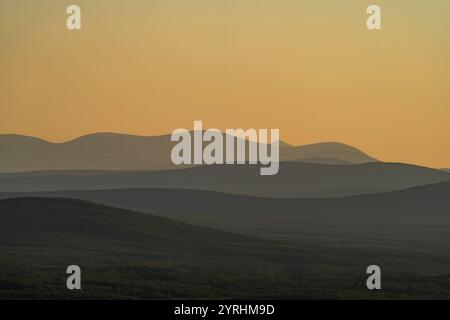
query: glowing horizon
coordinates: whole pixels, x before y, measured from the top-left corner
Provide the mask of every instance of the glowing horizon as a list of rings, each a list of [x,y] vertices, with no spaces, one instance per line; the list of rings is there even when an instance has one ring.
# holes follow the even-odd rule
[[[438,168],[450,167],[450,3],[446,0],[437,0],[430,3],[416,0],[401,3],[384,0],[370,1],[317,1],[305,3],[291,0],[271,1],[256,0],[238,1],[179,0],[133,1],[102,0],[90,1],[23,0],[19,2],[6,0],[0,4],[0,33],[2,40],[0,55],[0,134],[23,134],[54,142],[61,142],[95,132],[110,132],[150,136],[170,134],[176,128],[191,128],[193,120],[202,120],[207,128],[280,128],[280,140],[295,146],[333,140],[353,146],[382,161],[411,163]],[[383,30],[369,32],[365,27],[365,7],[375,2],[382,8]],[[74,2],[82,8],[82,31],[68,31],[65,27],[65,8]]]

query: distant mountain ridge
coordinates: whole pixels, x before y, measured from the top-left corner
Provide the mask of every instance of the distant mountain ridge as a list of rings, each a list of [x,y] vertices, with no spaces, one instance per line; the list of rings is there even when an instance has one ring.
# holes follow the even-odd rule
[[[351,146],[338,142],[323,142],[312,144],[287,148],[280,148],[281,159],[290,161],[297,160],[309,162],[322,163],[343,164],[356,164],[372,162],[378,162],[379,160],[369,156],[360,150]],[[333,163],[329,161],[331,160],[337,161]]]
[[[176,170],[146,171],[52,171],[22,173],[0,173],[0,191],[39,191],[62,190],[139,188],[169,188],[207,190],[257,196],[288,198],[303,197],[337,197],[360,194],[382,192],[407,188],[413,186],[430,184],[450,180],[450,173],[438,170],[410,165],[395,163],[369,163],[354,165],[333,165],[297,162],[282,162],[278,175],[270,176],[260,176],[258,166],[250,165],[224,165],[200,166]]]
[[[158,170],[180,168],[172,163],[170,156],[172,148],[175,143],[170,141],[170,135],[150,136],[142,136],[114,133],[94,133],[61,143],[53,143],[34,137],[10,134],[0,135],[0,172],[10,172],[52,170]],[[378,160],[353,147],[338,142],[326,142],[300,146],[292,146],[280,140],[280,161],[304,161],[318,163],[349,164],[374,162]]]

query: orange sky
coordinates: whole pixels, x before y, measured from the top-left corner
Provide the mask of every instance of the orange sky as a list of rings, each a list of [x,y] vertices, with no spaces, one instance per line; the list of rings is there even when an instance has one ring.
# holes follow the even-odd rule
[[[61,141],[97,131],[108,131],[147,135],[164,134],[181,127],[192,128],[193,120],[203,120],[205,127],[228,128],[279,128],[281,138],[293,145],[332,140],[353,145],[382,160],[406,162],[436,167],[450,167],[450,0],[374,1],[352,0],[335,1],[253,0],[160,0],[156,1],[130,0],[63,1],[59,0],[5,0],[0,3],[0,133],[16,133],[36,136],[52,141]],[[382,7],[383,27],[382,31],[368,31],[365,25],[365,7],[375,2]],[[65,26],[65,8],[72,3],[80,4],[82,11],[82,31],[68,31]]]

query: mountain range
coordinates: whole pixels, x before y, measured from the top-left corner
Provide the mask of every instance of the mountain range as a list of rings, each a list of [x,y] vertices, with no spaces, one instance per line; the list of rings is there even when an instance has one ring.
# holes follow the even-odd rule
[[[145,137],[107,133],[98,133],[62,143],[51,143],[37,138],[14,135],[0,135],[0,264],[0,298],[207,298],[414,298],[450,298],[448,283],[450,266],[450,172],[407,164],[381,162],[350,146],[334,142],[295,147],[280,141],[281,163],[279,173],[273,176],[260,176],[258,165],[173,166],[170,159],[172,144],[169,136]],[[384,290],[370,293],[365,287],[366,267],[372,264],[382,265]],[[83,271],[83,290],[69,291],[65,289],[65,268],[72,264],[80,265]]]
[[[49,170],[157,170],[179,168],[172,163],[170,156],[172,148],[175,142],[171,142],[170,135],[152,136],[141,136],[113,133],[96,133],[77,138],[63,143],[52,143],[38,138],[20,135],[5,134],[0,136],[0,172],[11,172]],[[341,164],[362,163],[378,161],[355,148],[338,142],[327,142],[301,146],[292,146],[284,142],[280,142],[280,161],[301,161],[318,163]]]

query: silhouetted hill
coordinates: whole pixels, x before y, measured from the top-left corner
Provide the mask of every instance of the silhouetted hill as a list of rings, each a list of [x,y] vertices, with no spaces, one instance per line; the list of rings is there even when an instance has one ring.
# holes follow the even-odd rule
[[[158,189],[133,189],[68,191],[33,193],[1,193],[0,198],[23,196],[58,197],[76,198],[143,212],[152,212],[186,222],[237,232],[264,235],[273,234],[284,235],[293,233],[297,236],[305,236],[299,232],[312,226],[323,229],[335,227],[329,234],[341,233],[350,230],[357,233],[371,229],[374,225],[383,224],[387,226],[397,225],[399,229],[395,232],[406,232],[414,225],[422,227],[433,225],[450,228],[450,182],[441,183],[385,193],[338,198],[304,199],[277,199],[242,196],[207,191]]]
[[[334,158],[305,158],[297,160],[298,162],[309,163],[325,164],[338,165],[350,165],[354,163],[348,161]]]
[[[296,272],[285,272],[281,268],[299,265],[305,259],[296,246],[265,241],[250,237],[177,222],[169,219],[72,199],[16,198],[0,201],[0,243],[2,271],[0,275],[0,298],[29,297],[49,298],[76,297],[92,298],[111,297],[145,297],[150,298],[197,297],[224,297],[285,295],[297,295],[299,290],[290,290],[285,277],[292,279]],[[65,286],[65,270],[71,263],[82,267],[82,291],[68,291]],[[271,287],[276,283],[286,288],[278,292]],[[249,285],[256,281],[255,286]]]
[[[170,156],[172,147],[174,143],[170,141],[170,135],[152,136],[140,136],[112,133],[95,133],[62,143],[53,143],[32,137],[17,135],[0,135],[0,172],[36,171],[41,170],[155,170],[179,168],[173,165]],[[362,152],[352,147],[339,143],[321,143],[310,145],[293,147],[284,142],[280,142],[280,157],[282,161],[294,161],[308,159],[309,162],[321,162],[321,159],[334,159],[336,163],[342,161],[346,163],[359,163],[377,161]]]
[[[450,173],[428,168],[396,163],[370,163],[355,165],[329,165],[308,163],[282,162],[278,175],[270,176],[260,176],[258,165],[230,165],[202,166],[176,170],[123,172],[93,171],[70,171],[15,173],[0,174],[0,191],[34,191],[80,189],[153,188],[172,188],[209,190],[250,195],[277,197],[332,197],[389,191],[450,180]]]
[[[170,136],[162,136],[148,137],[110,133],[97,133],[78,138],[64,143],[51,143],[37,138],[15,135],[0,135],[0,149],[3,156],[0,159],[0,172],[43,170],[65,170],[69,169],[86,170],[94,169],[99,170],[118,170],[127,169],[131,170],[150,169],[164,169],[174,167],[170,160],[170,153],[171,149]]]
[[[151,189],[98,190],[49,192],[39,193],[1,193],[0,198],[27,195],[49,197],[72,197],[144,212],[152,212],[185,222],[236,232],[285,239],[299,239],[321,244],[325,233],[328,245],[334,242],[329,239],[334,239],[338,242],[351,237],[356,244],[366,239],[378,239],[382,242],[407,234],[415,234],[411,242],[426,242],[435,241],[435,247],[450,245],[450,214],[448,210],[450,206],[450,182],[436,184],[418,187],[392,192],[341,198],[307,199],[280,199],[260,198],[227,194],[207,191],[188,190]],[[445,244],[439,239],[438,234],[447,239]],[[397,246],[401,242],[393,242],[392,246]]]
[[[337,142],[324,142],[313,144],[288,148],[280,148],[281,161],[304,160],[308,160],[308,162],[325,163],[330,163],[330,159],[334,159],[333,164],[341,164],[352,163],[354,164],[372,162],[377,162],[378,160],[369,156],[356,148]]]
[[[241,241],[251,243],[259,243],[251,238],[211,229],[186,224],[165,218],[112,207],[76,199],[22,197],[18,198],[0,200],[0,238],[2,244],[19,244],[24,242],[37,244],[42,240],[58,239],[65,244],[65,239],[75,236],[80,240],[118,242],[122,241],[131,242],[141,242],[156,251],[161,245],[165,250],[175,245],[178,250],[185,250],[195,252],[210,247],[212,251],[217,250],[223,250],[223,246]],[[59,245],[58,241],[54,241],[55,246]]]
[[[229,212],[235,214],[254,214],[263,215],[267,214],[282,215],[306,214],[315,216],[319,213],[329,213],[331,218],[340,220],[348,216],[358,216],[366,219],[382,217],[389,217],[389,219],[401,219],[414,216],[421,219],[426,219],[439,216],[450,219],[450,213],[448,209],[450,205],[450,182],[445,182],[382,193],[352,196],[340,198],[326,198],[282,199],[255,197],[210,191],[174,189],[122,189],[100,190],[77,190],[38,192],[0,192],[0,199],[28,196],[39,197],[54,197],[75,198],[145,212],[173,212],[192,213],[208,210],[214,213],[221,212]],[[376,217],[368,213],[378,212]]]

